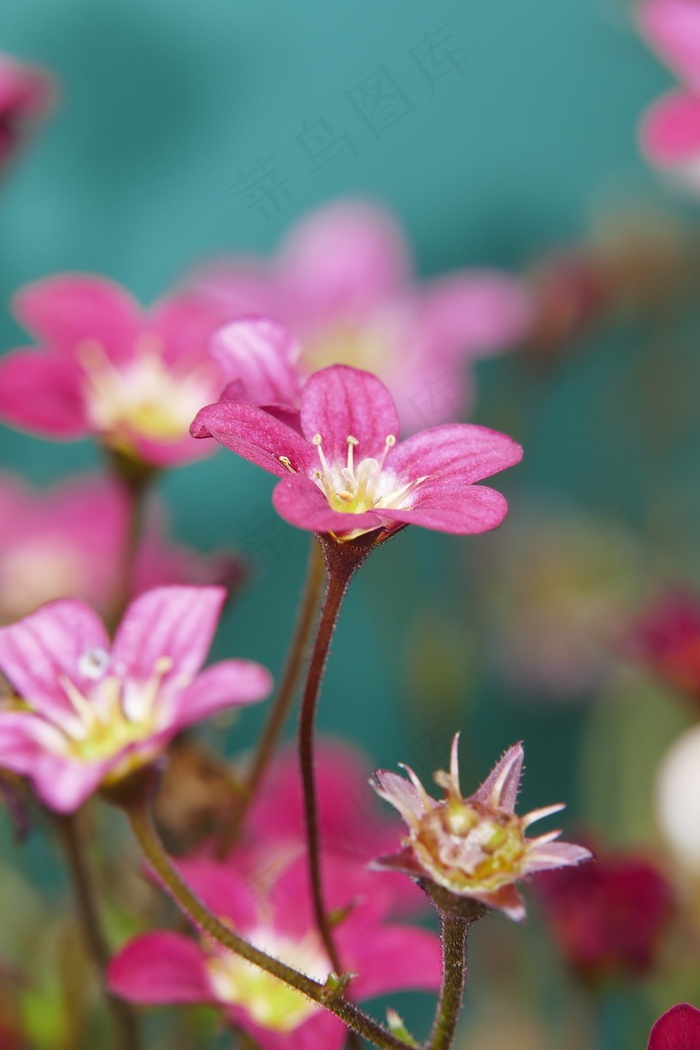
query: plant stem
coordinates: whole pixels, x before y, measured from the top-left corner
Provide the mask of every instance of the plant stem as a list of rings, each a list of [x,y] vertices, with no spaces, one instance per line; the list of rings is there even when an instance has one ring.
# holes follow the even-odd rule
[[[466,980],[466,947],[467,933],[471,923],[470,919],[440,911],[441,938],[443,959],[443,973],[441,990],[432,1031],[428,1044],[429,1050],[450,1050],[453,1044],[461,1011]]]
[[[107,454],[111,471],[123,490],[127,501],[127,523],[119,574],[108,620],[108,626],[113,634],[130,600],[134,582],[134,569],[140,541],[142,536],[145,510],[146,498],[157,473],[156,469],[145,464],[141,464],[113,452]]]
[[[345,1025],[383,1050],[406,1050],[406,1044],[396,1038],[379,1024],[342,997],[342,989],[321,984],[253,946],[212,914],[183,879],[164,850],[151,819],[148,805],[141,800],[136,799],[122,803],[130,822],[132,830],[146,858],[173,899],[190,920],[203,932],[229,950],[234,952],[294,988],[339,1018]]]
[[[298,686],[300,674],[318,607],[324,576],[324,564],[321,547],[313,537],[305,586],[294,634],[275,701],[271,709],[246,780],[241,786],[241,792],[229,819],[222,829],[217,852],[220,859],[224,859],[236,843],[246,815],[273,756]]]
[[[87,952],[98,972],[104,995],[113,1018],[117,1044],[123,1050],[138,1050],[139,1040],[136,1017],[127,1003],[111,995],[104,986],[104,974],[111,955],[100,924],[93,882],[81,844],[76,815],[54,815],[57,828],[59,832],[73,889],[78,918]]]

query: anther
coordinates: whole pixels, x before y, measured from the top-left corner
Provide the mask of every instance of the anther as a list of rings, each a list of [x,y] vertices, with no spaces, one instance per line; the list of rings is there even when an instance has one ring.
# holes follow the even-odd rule
[[[396,443],[396,437],[390,434],[386,437],[385,441],[385,445],[389,448],[393,447]]]
[[[90,679],[95,680],[101,678],[109,663],[110,657],[108,652],[102,648],[96,647],[82,654],[78,661],[78,670],[81,675]]]
[[[320,446],[322,443],[322,438],[320,434],[316,433],[313,438],[312,441],[314,445]]]
[[[292,466],[290,461],[287,456],[279,456],[279,460],[286,469],[291,473],[297,473]]]

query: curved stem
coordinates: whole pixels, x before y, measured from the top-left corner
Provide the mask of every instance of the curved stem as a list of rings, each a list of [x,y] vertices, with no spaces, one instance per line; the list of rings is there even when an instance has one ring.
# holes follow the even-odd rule
[[[197,927],[220,944],[294,988],[336,1016],[349,1028],[383,1050],[406,1050],[406,1044],[393,1036],[379,1024],[342,997],[343,981],[321,984],[253,946],[213,915],[183,879],[164,850],[151,819],[148,806],[142,802],[135,801],[124,806],[134,834],[146,858],[171,896],[180,908]]]
[[[453,1044],[462,1007],[464,990],[466,979],[466,946],[467,934],[471,921],[463,917],[440,912],[441,937],[443,958],[443,973],[441,990],[432,1031],[428,1044],[429,1050],[450,1050]]]
[[[156,469],[143,464],[138,464],[116,453],[108,453],[108,461],[113,474],[123,489],[127,503],[127,526],[121,558],[120,570],[108,620],[108,625],[112,632],[116,629],[130,600],[134,581],[134,569],[139,545],[143,531],[146,497],[157,474]]]
[[[56,824],[62,843],[68,869],[73,887],[77,914],[86,949],[99,975],[106,1001],[112,1015],[117,1043],[121,1050],[138,1050],[139,1044],[138,1028],[135,1016],[127,1003],[111,995],[104,986],[104,974],[111,954],[100,924],[92,879],[81,844],[75,815],[60,816],[54,815]]]
[[[230,818],[221,831],[217,853],[222,860],[226,857],[237,840],[247,813],[273,756],[297,690],[300,674],[319,603],[324,576],[324,564],[321,549],[314,536],[312,542],[305,586],[294,634],[275,701],[271,709],[246,780],[240,787],[240,795],[234,807]]]

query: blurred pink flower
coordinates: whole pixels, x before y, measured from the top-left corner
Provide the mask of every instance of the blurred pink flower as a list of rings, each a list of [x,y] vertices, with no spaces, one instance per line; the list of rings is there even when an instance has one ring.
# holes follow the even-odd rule
[[[0,171],[3,168],[28,130],[30,125],[43,118],[50,108],[54,97],[54,83],[47,71],[21,64],[6,54],[0,53]]]
[[[110,963],[107,982],[114,993],[139,1004],[206,1003],[219,1006],[232,1023],[249,1033],[262,1050],[284,1050],[292,1045],[299,1050],[342,1050],[347,1033],[341,1022],[295,990],[204,937],[198,942],[181,934],[162,931],[142,935],[129,942]],[[224,865],[197,859],[179,865],[185,878],[212,912],[229,923],[250,943],[323,983],[332,970],[314,924],[305,859],[301,858],[286,866],[263,897],[243,880],[235,862]],[[355,974],[349,986],[349,996],[358,1001],[404,989],[433,991],[439,987],[441,967],[438,937],[422,929],[382,922],[376,911],[354,904],[343,863],[331,862],[327,866],[328,903],[335,912],[349,911],[335,927],[335,940],[345,969]]]
[[[666,94],[651,107],[643,121],[641,131],[642,147],[652,163],[672,172],[681,180],[696,190],[700,189],[700,6],[696,0],[643,0],[638,9],[638,22],[641,30],[650,45],[686,86]]]
[[[128,531],[128,502],[122,486],[98,475],[76,476],[44,490],[32,489],[23,481],[7,473],[0,473],[0,624],[14,622],[52,600],[71,597],[85,602],[107,616],[119,590]],[[164,513],[157,504],[151,503],[135,563],[131,596],[161,584],[224,584],[234,589],[244,576],[244,563],[233,554],[202,555],[169,541]]]
[[[618,851],[596,856],[596,864],[544,873],[537,881],[536,887],[549,928],[564,957],[572,968],[586,981],[645,974],[652,969],[661,939],[675,911],[675,895],[669,882],[655,866],[643,857],[628,851]]]
[[[254,373],[264,372],[271,356],[278,354],[290,376],[284,392],[286,408],[297,408],[300,386],[310,373],[336,362],[372,371],[386,382],[396,399],[403,426],[408,432],[461,417],[471,406],[474,391],[466,369],[478,358],[517,343],[526,334],[531,318],[531,305],[524,283],[500,271],[481,269],[456,271],[420,285],[412,275],[409,250],[402,230],[387,210],[358,201],[344,200],[313,211],[291,230],[277,255],[267,265],[257,260],[235,259],[211,265],[192,278],[195,289],[209,301],[230,306],[232,319],[254,314],[272,316],[291,330],[300,343],[290,361],[286,342],[262,345],[234,326],[217,336],[219,360],[228,360],[228,375],[239,382],[239,396],[246,401],[266,405]]]
[[[335,365],[315,373],[305,384],[301,399],[301,432],[254,405],[224,400],[200,410],[192,425],[193,437],[213,437],[230,449],[283,479],[272,494],[277,513],[293,525],[346,540],[380,529],[388,534],[409,523],[456,534],[473,534],[495,528],[504,518],[508,507],[500,492],[473,484],[520,461],[522,448],[507,436],[474,424],[447,424],[420,433],[398,444],[399,423],[395,403],[387,388],[375,376],[344,365]]]
[[[212,451],[190,440],[188,427],[197,410],[220,395],[224,383],[218,366],[208,352],[209,337],[227,316],[183,295],[162,299],[145,314],[124,288],[97,276],[69,274],[48,278],[23,288],[14,299],[15,316],[40,340],[39,348],[15,350],[0,360],[0,417],[12,425],[50,438],[73,439],[93,435],[107,448],[155,467],[175,466]]]
[[[648,1050],[696,1050],[700,1045],[700,1010],[686,1003],[682,1003],[674,1006],[661,1016],[655,1023],[650,1034]]]
[[[696,703],[700,702],[700,598],[696,595],[679,590],[663,594],[640,620],[633,626],[627,648],[643,660],[663,679],[692,698]]]
[[[497,908],[516,921],[525,919],[525,905],[514,883],[532,873],[576,864],[593,856],[588,849],[570,843],[553,841],[562,833],[554,830],[531,840],[525,837],[525,831],[531,824],[564,808],[560,803],[517,817],[514,811],[521,778],[524,753],[521,745],[515,745],[508,750],[476,792],[467,798],[462,797],[459,779],[457,733],[452,744],[450,773],[440,771],[435,774],[435,782],[445,790],[445,798],[439,802],[429,796],[412,769],[405,767],[409,780],[390,771],[376,771],[374,786],[378,794],[397,809],[408,826],[408,834],[399,853],[379,858],[373,865],[380,869],[400,871],[426,883],[436,885],[456,897],[470,898],[491,908]]]
[[[0,766],[30,779],[39,798],[50,808],[63,813],[75,811],[102,785],[113,785],[137,768],[153,762],[182,728],[207,718],[219,710],[260,700],[271,691],[271,677],[263,667],[250,661],[232,660],[222,661],[199,673],[213,638],[225,593],[222,588],[162,587],[143,594],[128,607],[111,645],[105,626],[88,606],[76,600],[56,600],[12,626],[0,628],[0,669],[14,690],[0,711]]]

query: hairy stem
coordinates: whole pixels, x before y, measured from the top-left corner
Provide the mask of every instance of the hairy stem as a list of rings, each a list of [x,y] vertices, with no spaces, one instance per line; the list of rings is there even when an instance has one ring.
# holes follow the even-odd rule
[[[441,990],[432,1031],[428,1044],[429,1050],[450,1050],[453,1044],[462,1007],[464,990],[466,979],[466,951],[467,933],[472,920],[457,915],[440,912],[441,937],[443,960],[443,973]]]
[[[78,918],[86,950],[98,973],[108,1007],[112,1015],[117,1046],[122,1050],[137,1050],[140,1043],[135,1015],[127,1003],[111,995],[104,986],[104,973],[110,958],[110,952],[100,924],[93,882],[80,841],[76,815],[55,816],[55,823],[60,836],[73,889]]]
[[[190,920],[203,932],[229,950],[234,952],[294,988],[337,1017],[349,1028],[383,1050],[406,1050],[406,1044],[392,1035],[379,1024],[342,997],[342,982],[339,987],[329,982],[323,985],[253,946],[212,914],[183,879],[164,850],[151,819],[148,807],[143,801],[135,800],[122,803],[130,822],[132,830],[146,858],[173,899]]]
[[[305,587],[294,633],[275,701],[270,711],[248,775],[241,787],[241,793],[229,819],[222,830],[219,841],[218,856],[222,859],[226,857],[237,840],[250,805],[254,799],[273,756],[296,693],[303,663],[318,607],[324,578],[324,564],[321,549],[314,537],[312,543]]]
[[[157,473],[155,469],[144,464],[139,464],[124,456],[113,452],[108,454],[108,461],[112,472],[124,491],[127,503],[127,525],[118,578],[108,620],[108,626],[113,633],[119,623],[131,597],[134,580],[134,569],[140,541],[142,537],[145,512],[146,498]]]

